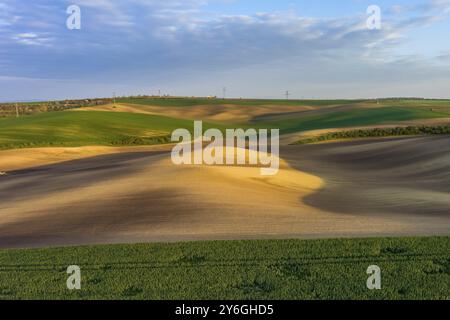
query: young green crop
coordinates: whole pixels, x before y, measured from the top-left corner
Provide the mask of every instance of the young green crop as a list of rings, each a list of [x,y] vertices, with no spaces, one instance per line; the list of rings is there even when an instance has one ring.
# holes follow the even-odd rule
[[[315,115],[301,115],[301,113],[294,116],[288,116],[284,119],[276,120],[265,119],[255,122],[258,125],[264,124],[271,127],[280,128],[283,133],[289,133],[296,132],[319,129],[349,127],[364,126],[381,124],[385,123],[403,121],[422,119],[445,118],[450,118],[450,112],[442,112],[427,110],[419,108],[415,108],[384,107],[373,109],[358,109],[342,111],[336,111]]]
[[[432,237],[428,238],[378,238],[368,239],[224,241],[181,243],[89,246],[43,249],[11,250],[0,250],[0,299],[450,299],[450,237]],[[77,265],[81,268],[82,286],[81,291],[69,291],[66,286],[67,275],[66,270],[69,265]],[[378,265],[381,269],[382,290],[367,290],[366,283],[368,276],[366,272],[369,265]]]
[[[51,146],[62,146],[67,147],[93,145],[142,145],[164,143],[170,142],[170,136],[173,130],[181,127],[192,131],[194,121],[170,118],[161,116],[120,112],[80,111],[73,112],[65,111],[62,112],[52,112],[17,118],[10,118],[0,119],[0,149],[6,149],[26,147]],[[205,128],[219,126],[205,123]]]

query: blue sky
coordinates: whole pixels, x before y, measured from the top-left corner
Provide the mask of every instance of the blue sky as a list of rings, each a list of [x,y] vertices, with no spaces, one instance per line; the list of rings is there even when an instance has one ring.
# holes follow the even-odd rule
[[[4,101],[111,96],[113,91],[120,95],[165,93],[175,95],[221,95],[224,85],[231,97],[282,98],[285,91],[289,90],[294,98],[365,98],[389,96],[417,96],[441,98],[450,98],[450,0],[414,0],[410,1],[364,0],[165,0],[40,0],[34,1],[0,0],[0,100]],[[369,30],[366,26],[367,15],[366,10],[369,5],[378,5],[382,11],[381,30]],[[67,7],[74,4],[81,8],[81,30],[66,29]]]

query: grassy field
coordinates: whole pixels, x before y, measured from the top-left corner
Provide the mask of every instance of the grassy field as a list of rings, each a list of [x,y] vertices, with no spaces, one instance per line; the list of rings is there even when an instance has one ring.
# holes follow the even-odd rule
[[[92,246],[25,250],[0,250],[0,299],[241,299],[450,299],[450,237],[432,237],[428,238],[397,238],[318,240],[290,240],[242,241]],[[82,278],[82,291],[70,291],[66,289],[66,270],[69,265],[81,266]],[[373,291],[366,289],[367,267],[374,264],[382,269],[382,289]]]
[[[450,118],[450,112],[437,111],[433,111],[420,108],[392,107],[384,107],[373,109],[359,109],[333,112],[316,115],[304,115],[288,116],[284,119],[273,121],[266,119],[254,122],[260,126],[260,122],[269,127],[280,128],[283,133],[288,133],[319,129],[348,127],[373,125],[420,119]]]
[[[169,142],[171,132],[178,128],[184,128],[192,130],[193,122],[189,120],[174,119],[161,116],[127,113],[89,111],[70,112],[64,111],[62,112],[52,112],[18,118],[10,118],[0,119],[0,149],[46,146],[72,146],[95,145],[132,145],[153,144]],[[218,127],[205,123],[203,127]]]

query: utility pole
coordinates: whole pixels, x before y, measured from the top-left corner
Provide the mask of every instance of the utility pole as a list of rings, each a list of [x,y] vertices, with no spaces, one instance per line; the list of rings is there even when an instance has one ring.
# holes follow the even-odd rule
[[[18,118],[19,117],[19,113],[18,104],[17,102],[15,103],[16,117]]]
[[[289,100],[290,92],[288,91],[286,91],[285,96],[286,96],[286,100]]]
[[[113,92],[113,106],[117,105],[116,104],[116,94],[117,93]]]

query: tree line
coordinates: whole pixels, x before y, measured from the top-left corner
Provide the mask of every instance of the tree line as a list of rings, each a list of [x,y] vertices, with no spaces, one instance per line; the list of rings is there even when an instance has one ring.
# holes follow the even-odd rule
[[[433,135],[450,134],[450,125],[444,125],[442,126],[413,126],[389,128],[360,129],[356,130],[351,130],[336,132],[332,132],[317,136],[299,140],[295,144],[308,144],[326,141],[344,139],[366,138],[371,137],[405,136],[414,135]]]

